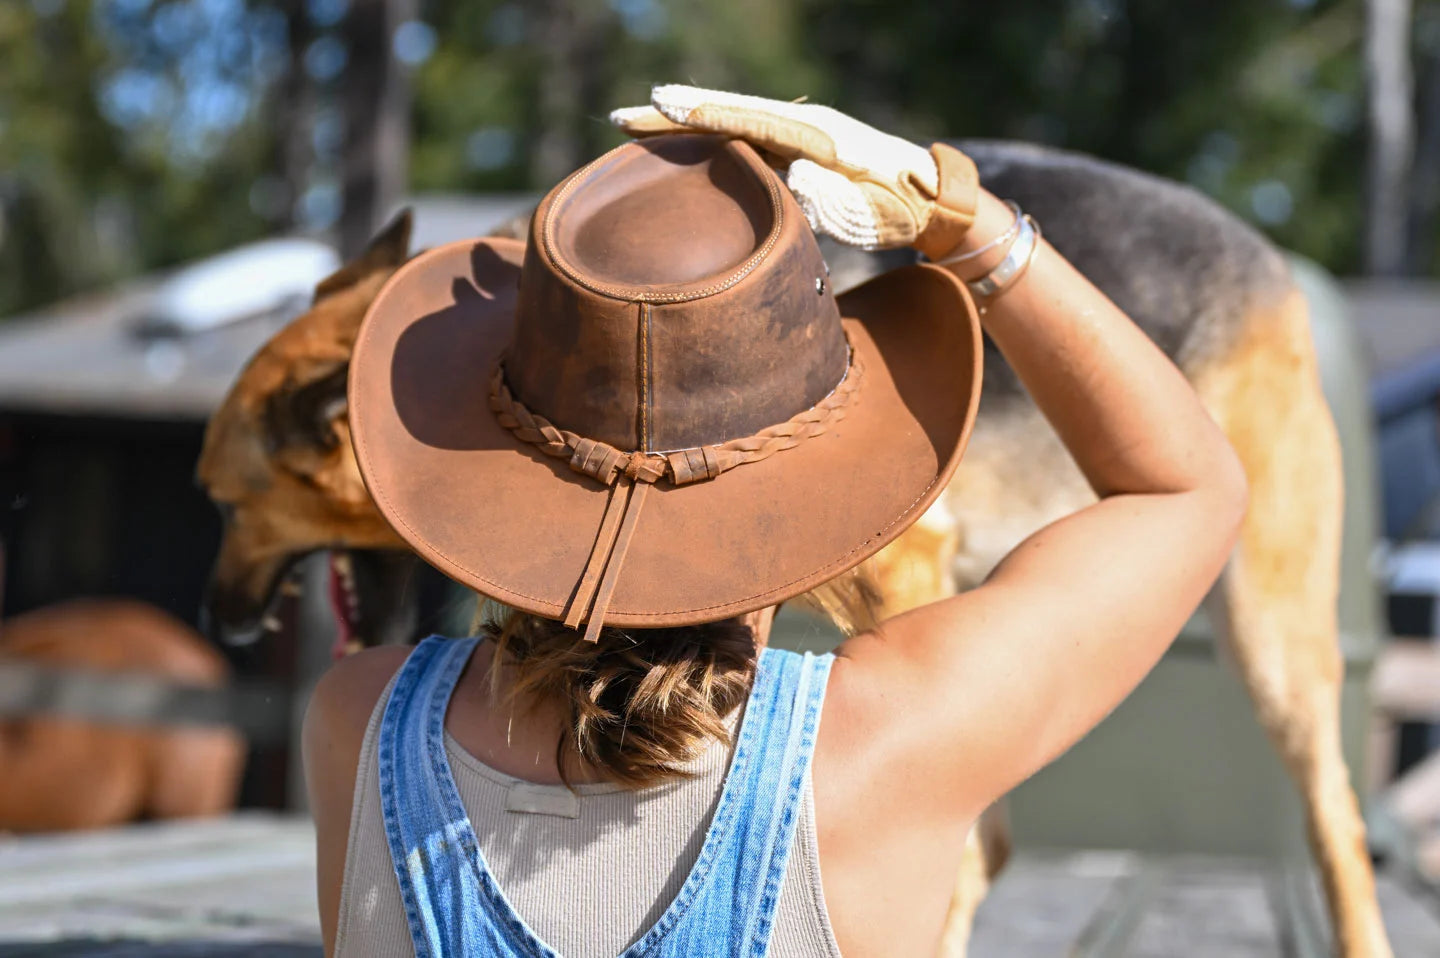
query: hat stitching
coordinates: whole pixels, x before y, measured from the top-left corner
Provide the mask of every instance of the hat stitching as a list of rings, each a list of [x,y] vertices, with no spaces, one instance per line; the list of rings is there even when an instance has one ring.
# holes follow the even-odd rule
[[[426,548],[461,572],[505,592],[560,611],[564,610],[566,604],[557,604],[547,599],[501,585],[459,561],[429,542],[398,513],[392,517],[424,543]],[[726,608],[747,602],[752,599],[782,591],[820,571],[816,569],[770,589],[726,602],[705,606],[660,612],[628,612],[623,615],[635,618],[661,618],[709,611],[713,609]],[[914,509],[916,504],[926,498],[939,480],[938,474],[896,518],[885,524],[876,534],[841,555],[831,565],[839,564],[864,548],[873,539],[885,535],[892,527],[906,518]],[[389,497],[382,494],[381,498],[390,506]],[[836,572],[837,576],[843,573],[843,569]]]
[[[641,382],[641,393],[639,405],[640,423],[640,439],[639,448],[643,451],[650,452],[651,442],[651,418],[653,411],[653,392],[650,373],[651,348],[650,337],[652,317],[650,305],[642,302],[639,306],[639,326],[640,340],[639,351]]]
[[[778,242],[784,223],[784,209],[776,179],[773,175],[761,176],[769,196],[774,222],[764,244],[733,274],[721,282],[696,290],[676,292],[657,292],[600,284],[586,277],[571,265],[559,251],[554,238],[554,220],[550,213],[561,205],[575,185],[587,172],[633,144],[627,143],[613,149],[575,173],[564,183],[546,209],[542,229],[542,238],[546,254],[563,274],[586,289],[614,298],[635,302],[656,303],[679,303],[704,298],[730,288],[743,279],[761,263]]]

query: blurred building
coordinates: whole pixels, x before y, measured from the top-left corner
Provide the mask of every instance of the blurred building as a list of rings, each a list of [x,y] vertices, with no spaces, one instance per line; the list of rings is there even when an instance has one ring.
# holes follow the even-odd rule
[[[197,626],[205,584],[219,544],[219,514],[193,479],[207,420],[251,355],[277,331],[308,307],[315,283],[340,265],[334,250],[314,240],[281,239],[239,248],[214,258],[0,323],[0,541],[5,551],[0,613],[8,615],[80,596],[126,596],[148,601]],[[447,197],[417,199],[415,247],[420,248],[484,233],[529,208],[529,197]],[[293,635],[228,651],[239,675],[289,690],[303,687]],[[246,786],[246,801],[277,806],[295,795],[284,782],[293,757],[281,746],[260,759],[262,783]],[[276,697],[275,708],[299,715],[288,695]]]
[[[220,530],[215,510],[192,479],[206,420],[251,354],[307,306],[314,284],[339,265],[335,253],[315,241],[279,240],[243,248],[163,276],[154,276],[0,323],[0,537],[8,553],[5,612],[12,613],[78,595],[127,595],[150,601],[194,624]],[[528,197],[443,197],[415,201],[417,249],[483,233],[528,208]]]

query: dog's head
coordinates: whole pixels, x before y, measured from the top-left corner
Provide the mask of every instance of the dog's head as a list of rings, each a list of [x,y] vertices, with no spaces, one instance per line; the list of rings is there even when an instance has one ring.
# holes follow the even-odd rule
[[[412,571],[417,561],[380,515],[363,484],[351,446],[346,405],[346,382],[351,351],[364,314],[387,278],[407,259],[411,224],[408,210],[386,227],[357,258],[318,285],[312,307],[268,342],[245,367],[207,427],[197,478],[223,513],[223,538],[205,602],[211,630],[232,641],[255,635],[284,577],[299,557],[320,549],[336,550],[335,603],[341,619],[342,636],[371,644],[402,638],[388,633],[404,627],[402,608],[386,584]]]

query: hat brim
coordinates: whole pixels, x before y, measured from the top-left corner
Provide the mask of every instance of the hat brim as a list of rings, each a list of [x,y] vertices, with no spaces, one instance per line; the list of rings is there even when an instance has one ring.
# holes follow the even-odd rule
[[[849,570],[898,536],[942,493],[965,448],[979,403],[982,341],[973,304],[959,280],[938,267],[921,264],[881,275],[837,299],[852,348],[865,369],[842,419],[826,433],[765,459],[729,470],[715,479],[676,487],[661,481],[646,497],[605,622],[625,627],[665,627],[713,621],[783,602]],[[382,515],[422,558],[465,586],[512,607],[550,618],[562,618],[592,551],[610,490],[514,437],[488,409],[489,384],[494,365],[511,339],[523,242],[489,238],[453,243],[419,255],[396,273],[376,298],[359,333],[351,361],[349,394],[352,437],[361,474]]]

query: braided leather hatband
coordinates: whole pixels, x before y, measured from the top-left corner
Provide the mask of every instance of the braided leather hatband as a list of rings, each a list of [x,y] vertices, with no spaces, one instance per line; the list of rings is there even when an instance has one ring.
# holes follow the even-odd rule
[[[858,356],[852,349],[847,372],[835,389],[821,401],[783,423],[765,428],[751,436],[666,453],[624,452],[610,445],[557,427],[525,406],[505,384],[503,358],[492,376],[489,404],[498,421],[520,439],[552,457],[567,459],[571,468],[612,488],[587,565],[566,609],[565,622],[572,629],[587,621],[585,640],[597,642],[647,490],[661,478],[678,485],[712,479],[737,466],[757,462],[820,435],[844,417],[846,404],[857,389],[863,371]]]
[[[757,462],[821,434],[843,418],[846,404],[863,374],[858,357],[852,352],[850,366],[838,386],[820,402],[782,423],[765,428],[751,436],[666,453],[624,452],[610,445],[558,427],[529,409],[512,394],[504,378],[503,362],[497,364],[491,383],[489,406],[500,423],[522,441],[531,444],[549,456],[568,459],[570,467],[610,487],[623,475],[636,482],[653,483],[665,478],[677,485],[711,479],[736,466]]]

